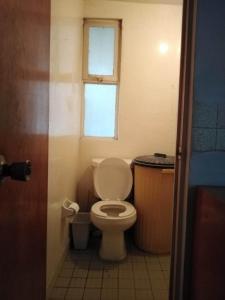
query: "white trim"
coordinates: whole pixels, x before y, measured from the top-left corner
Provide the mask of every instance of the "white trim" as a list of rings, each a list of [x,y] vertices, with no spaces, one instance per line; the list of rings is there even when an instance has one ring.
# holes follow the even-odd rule
[[[119,135],[118,131],[119,115],[118,117],[119,111],[119,92],[120,88],[119,83],[120,68],[121,50],[121,36],[122,20],[116,19],[94,19],[84,18],[84,27],[83,50],[83,78],[82,99],[81,110],[82,114],[81,123],[81,139],[101,139],[118,140],[118,135]],[[88,136],[84,134],[85,116],[85,84],[100,84],[102,85],[107,84],[116,86],[115,118],[114,136],[110,137],[108,136],[104,137],[100,136]],[[114,74],[111,76],[106,76],[92,75],[88,74],[88,34],[89,28],[94,26],[105,27],[114,27],[116,34],[115,38],[114,69]]]
[[[85,82],[83,85],[83,99],[81,107],[82,107],[82,114],[81,133],[81,138],[100,139],[109,139],[118,140],[118,121],[119,95],[119,84],[115,84],[115,83],[109,85],[113,85],[116,87],[116,91],[115,110],[115,118],[114,123],[115,121],[114,132],[114,136],[92,136],[85,135],[84,131],[85,117],[85,84],[97,84],[95,83]],[[102,83],[98,85],[103,85],[106,83]]]
[[[120,42],[121,38],[120,38],[121,21],[119,20],[103,19],[84,19],[84,23],[83,56],[83,81],[85,82],[102,83],[118,83],[119,79],[119,75],[120,55]],[[92,27],[111,27],[115,28],[115,39],[114,58],[114,62],[113,75],[88,74],[88,60],[89,38],[89,28]]]

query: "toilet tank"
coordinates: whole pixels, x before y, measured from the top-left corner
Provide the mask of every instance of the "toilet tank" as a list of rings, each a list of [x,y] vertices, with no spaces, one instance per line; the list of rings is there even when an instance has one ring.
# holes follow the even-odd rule
[[[93,158],[92,161],[92,167],[94,168],[98,166],[105,158]],[[129,165],[131,165],[132,161],[132,159],[126,158],[121,158]]]

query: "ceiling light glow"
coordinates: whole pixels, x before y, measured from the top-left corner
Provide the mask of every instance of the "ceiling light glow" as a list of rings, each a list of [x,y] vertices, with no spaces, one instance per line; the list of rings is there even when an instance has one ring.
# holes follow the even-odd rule
[[[161,42],[159,46],[159,50],[161,54],[166,54],[168,51],[169,47],[167,43],[163,42]]]

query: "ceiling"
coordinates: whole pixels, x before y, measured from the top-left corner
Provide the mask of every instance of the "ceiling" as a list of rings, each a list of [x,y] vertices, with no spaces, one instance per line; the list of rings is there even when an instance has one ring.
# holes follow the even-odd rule
[[[109,1],[114,1],[129,2],[145,3],[163,4],[182,4],[183,1],[181,0],[106,0]]]

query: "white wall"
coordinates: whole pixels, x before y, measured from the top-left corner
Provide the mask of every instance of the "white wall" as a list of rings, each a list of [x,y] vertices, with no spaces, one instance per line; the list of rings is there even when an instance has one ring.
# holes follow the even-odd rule
[[[82,33],[83,0],[52,0],[51,5],[51,40],[50,71],[50,117],[49,140],[49,167],[48,190],[48,222],[47,245],[47,285],[49,285],[55,274],[62,258],[68,245],[68,223],[62,220],[61,215],[61,206],[63,201],[66,197],[75,201],[77,179],[78,173],[80,126],[81,86]]]
[[[139,155],[150,154],[157,152],[163,152],[169,154],[174,154],[175,150],[178,95],[179,65],[180,57],[180,44],[182,9],[181,5],[173,5],[134,3],[130,3],[114,1],[92,0],[85,0],[84,13],[85,17],[108,18],[123,18],[122,41],[121,78],[119,97],[119,140],[109,139],[81,138],[80,146],[80,167],[81,175],[79,187],[79,200],[83,205],[83,209],[87,209],[87,205],[83,204],[90,198],[87,186],[91,183],[91,175],[88,168],[93,157],[105,157],[114,156],[128,158],[133,158]],[[169,47],[168,52],[163,55],[160,53],[159,48],[161,42],[167,42]]]

